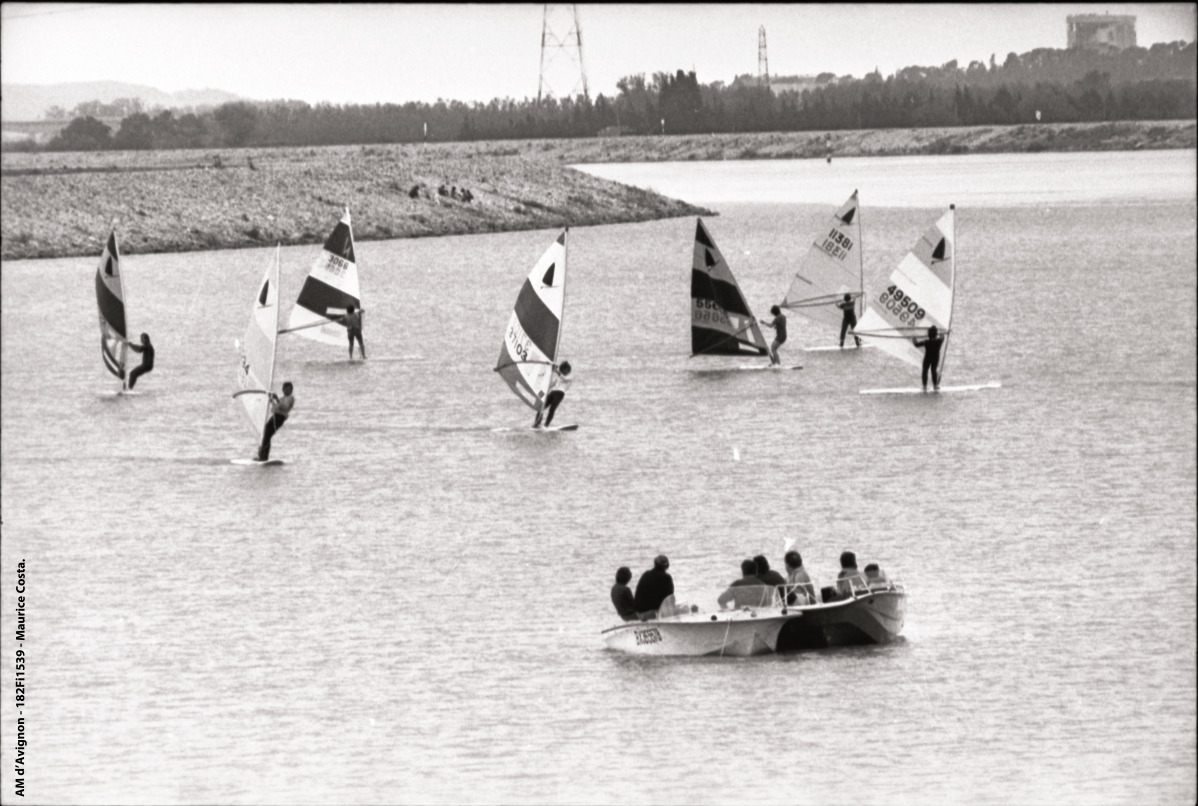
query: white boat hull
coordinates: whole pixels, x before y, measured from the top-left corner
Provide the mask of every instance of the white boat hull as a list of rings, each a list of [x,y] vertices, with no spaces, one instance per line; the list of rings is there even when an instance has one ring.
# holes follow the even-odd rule
[[[780,633],[776,647],[778,651],[835,646],[888,643],[898,636],[904,626],[906,598],[904,590],[888,590],[859,594],[854,598],[790,609],[790,619]]]
[[[603,635],[608,648],[632,654],[660,656],[753,656],[775,652],[779,633],[787,619],[779,610],[771,609],[763,611],[740,611],[712,614],[689,614],[644,622],[629,622],[604,631]]]

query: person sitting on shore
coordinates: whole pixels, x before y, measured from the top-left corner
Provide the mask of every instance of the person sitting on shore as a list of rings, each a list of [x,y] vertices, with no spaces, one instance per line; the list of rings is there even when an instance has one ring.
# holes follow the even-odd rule
[[[871,591],[890,589],[891,585],[885,574],[876,563],[870,563],[865,566],[864,571],[866,583],[868,587]]]
[[[619,616],[625,621],[634,621],[639,619],[632,590],[628,586],[632,576],[629,567],[621,567],[616,572],[615,583],[611,589],[611,600]]]
[[[788,574],[787,579],[788,589],[787,604],[791,605],[816,604],[818,600],[814,586],[809,576],[803,567],[801,555],[796,551],[788,551],[784,559]]]
[[[727,609],[729,605],[734,609],[739,609],[743,607],[755,607],[768,606],[772,599],[772,589],[764,585],[757,575],[757,563],[751,559],[747,559],[741,562],[742,577],[732,582],[726,591],[721,594],[717,600],[721,608]]]
[[[771,569],[767,560],[764,555],[757,555],[753,559],[757,569],[757,578],[764,584],[771,587],[772,590],[780,594],[784,591],[786,583],[786,579],[778,572]]]
[[[836,587],[838,595],[842,598],[846,598],[852,595],[854,590],[862,590],[867,588],[865,577],[858,569],[855,554],[851,551],[844,551],[840,556],[841,569],[838,574]]]

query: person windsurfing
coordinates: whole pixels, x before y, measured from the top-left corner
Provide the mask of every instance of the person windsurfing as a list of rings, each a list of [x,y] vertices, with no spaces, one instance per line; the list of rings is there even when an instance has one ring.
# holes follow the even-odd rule
[[[940,385],[940,361],[941,351],[944,341],[944,336],[939,335],[937,327],[933,325],[928,328],[927,336],[922,339],[917,338],[913,339],[913,344],[917,347],[923,347],[924,353],[921,376],[923,391],[927,391],[929,369],[931,373],[935,391],[939,391]]]

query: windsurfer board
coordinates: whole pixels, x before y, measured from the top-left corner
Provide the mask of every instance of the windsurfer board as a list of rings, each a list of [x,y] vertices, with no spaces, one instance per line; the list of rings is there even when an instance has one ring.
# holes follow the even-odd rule
[[[835,345],[817,346],[803,348],[805,352],[836,352],[855,351],[868,348],[871,345],[846,345],[842,347]]]
[[[980,384],[958,385],[947,386],[943,385],[937,390],[926,390],[921,387],[907,387],[872,389],[861,389],[859,393],[863,395],[876,394],[892,394],[896,395],[911,394],[932,394],[976,391],[986,389],[993,389],[1002,387],[1000,382],[991,382]]]
[[[101,392],[101,396],[108,397],[139,396],[145,393],[135,390],[117,390],[115,391],[107,391]]]
[[[270,459],[263,461],[255,459],[234,459],[230,462],[235,465],[250,466],[270,466],[283,465],[285,462],[281,459]]]
[[[574,431],[578,429],[578,424],[567,424],[556,426],[550,425],[533,428],[531,430],[544,432],[567,431]]]
[[[800,370],[804,366],[800,365],[787,366],[766,364],[764,365],[741,365],[736,368],[743,371],[764,370]]]

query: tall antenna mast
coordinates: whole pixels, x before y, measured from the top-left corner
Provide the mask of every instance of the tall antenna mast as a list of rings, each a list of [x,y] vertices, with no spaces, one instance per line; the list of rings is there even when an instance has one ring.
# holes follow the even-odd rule
[[[764,85],[768,91],[770,87],[767,49],[766,32],[763,25],[759,27],[758,46],[758,85]]]
[[[570,27],[563,40],[554,30],[553,5],[545,4],[544,9],[541,41],[540,72],[537,100],[539,106],[543,97],[553,96],[553,90],[547,77],[547,69],[552,67],[552,63],[564,50],[572,62],[576,51],[581,86],[583,97],[589,101],[589,92],[585,70],[580,22],[576,4],[570,4],[568,22]],[[575,81],[568,94],[571,98],[577,93],[579,81]],[[559,13],[556,22],[560,26],[564,23]]]

